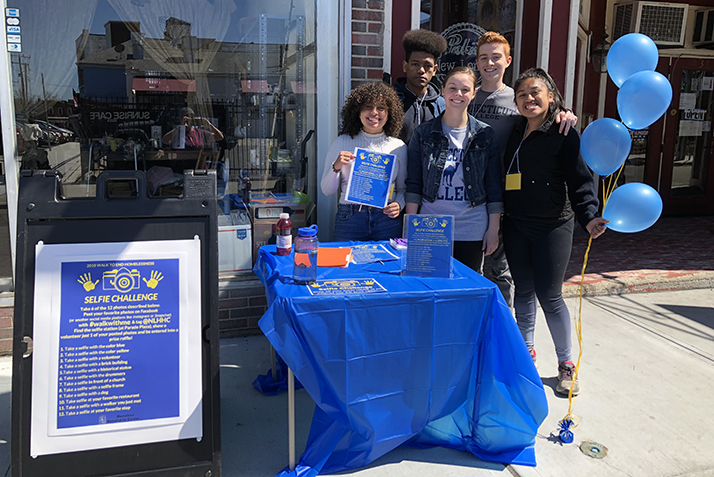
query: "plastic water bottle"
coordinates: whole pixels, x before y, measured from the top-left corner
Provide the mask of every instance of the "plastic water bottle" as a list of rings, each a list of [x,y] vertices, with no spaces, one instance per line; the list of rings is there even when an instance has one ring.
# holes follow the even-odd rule
[[[293,274],[294,282],[298,284],[308,284],[316,281],[317,263],[317,255],[319,243],[317,236],[317,224],[311,226],[298,229],[298,235],[295,241],[295,248]]]
[[[280,213],[280,219],[277,224],[277,236],[276,241],[277,255],[282,256],[289,255],[292,251],[292,225],[288,213]]]

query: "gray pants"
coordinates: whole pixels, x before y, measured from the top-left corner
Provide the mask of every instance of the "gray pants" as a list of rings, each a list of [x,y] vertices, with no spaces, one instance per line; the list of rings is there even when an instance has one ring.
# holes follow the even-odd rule
[[[515,288],[506,257],[501,229],[499,229],[499,244],[497,248],[491,256],[492,281],[497,284],[509,308],[513,308],[514,304],[514,294]]]

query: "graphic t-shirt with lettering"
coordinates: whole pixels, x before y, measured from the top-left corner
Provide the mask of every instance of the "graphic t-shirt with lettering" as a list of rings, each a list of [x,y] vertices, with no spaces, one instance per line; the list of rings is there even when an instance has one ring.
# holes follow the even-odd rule
[[[449,139],[449,150],[443,173],[439,190],[436,200],[432,203],[423,201],[420,214],[449,215],[454,216],[454,240],[461,241],[478,241],[482,240],[488,224],[488,218],[485,204],[475,207],[471,207],[465,189],[463,177],[463,167],[464,145],[468,132],[468,127],[460,128],[451,128],[442,122],[442,130]]]

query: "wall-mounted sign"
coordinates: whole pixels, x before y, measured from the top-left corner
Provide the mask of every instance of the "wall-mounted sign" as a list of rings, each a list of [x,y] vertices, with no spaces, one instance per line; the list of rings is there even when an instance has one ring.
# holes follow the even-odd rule
[[[18,8],[5,8],[6,22],[6,34],[7,48],[8,52],[19,53],[21,52],[20,19],[19,20],[20,12]]]
[[[470,23],[459,23],[451,26],[442,32],[442,36],[447,40],[447,50],[437,59],[438,67],[436,77],[443,83],[443,79],[450,70],[458,66],[467,66],[477,72],[477,43],[479,38],[487,31],[480,26]]]

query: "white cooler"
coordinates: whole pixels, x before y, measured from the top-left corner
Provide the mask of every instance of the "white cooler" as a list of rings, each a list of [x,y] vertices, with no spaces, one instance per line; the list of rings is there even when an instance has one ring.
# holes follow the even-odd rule
[[[252,232],[250,224],[240,225],[220,225],[225,222],[219,215],[218,238],[219,275],[224,275],[248,271],[252,271]]]

